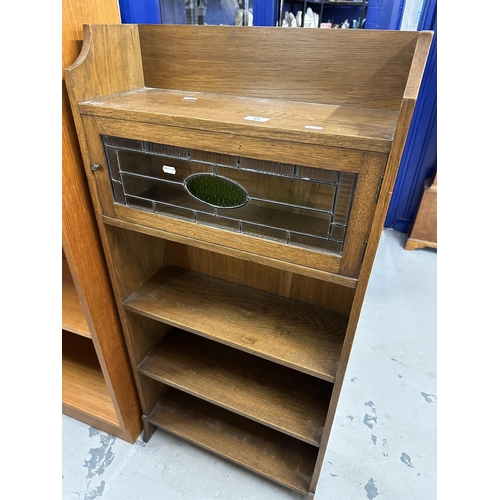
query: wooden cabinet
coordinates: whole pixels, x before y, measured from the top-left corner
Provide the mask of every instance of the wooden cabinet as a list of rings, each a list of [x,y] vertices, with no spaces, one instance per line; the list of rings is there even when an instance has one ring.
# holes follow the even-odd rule
[[[352,30],[292,30],[257,28],[151,25],[92,25],[85,28],[85,41],[80,57],[65,73],[94,206],[141,402],[146,442],[157,427],[171,432],[312,498],[317,484],[363,300],[433,33]],[[338,61],[334,66],[317,47],[328,46]],[[308,65],[295,65],[282,55],[291,54]]]
[[[102,247],[83,166],[78,140],[66,89],[63,82],[63,97],[62,225],[63,254],[62,263],[62,407],[63,413],[131,442],[136,440],[142,428],[141,414],[138,397]],[[63,32],[62,59],[63,69],[74,61],[83,46],[83,22],[119,22],[120,18],[117,1],[103,1],[78,2],[63,0]]]
[[[414,224],[411,228],[410,233],[405,245],[405,250],[411,250],[428,247],[431,248],[437,248],[437,172],[433,180],[430,178],[425,180],[424,192],[421,201]]]

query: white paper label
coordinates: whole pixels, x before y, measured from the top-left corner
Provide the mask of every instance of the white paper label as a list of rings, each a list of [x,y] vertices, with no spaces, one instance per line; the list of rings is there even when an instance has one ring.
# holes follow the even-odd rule
[[[184,97],[183,100],[188,101],[195,101],[199,98],[191,97]]]
[[[245,120],[256,121],[261,122],[265,122],[269,121],[269,118],[261,117],[249,116],[244,117]]]
[[[164,172],[170,174],[175,174],[176,172],[176,171],[175,167],[164,165],[163,164],[163,168],[162,166]]]
[[[310,125],[306,125],[305,127],[306,129],[319,130],[323,130],[323,127],[319,126]]]

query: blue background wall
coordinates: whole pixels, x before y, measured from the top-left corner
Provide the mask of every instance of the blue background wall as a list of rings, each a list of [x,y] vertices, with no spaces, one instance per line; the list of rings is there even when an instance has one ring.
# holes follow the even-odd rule
[[[405,0],[370,0],[365,29],[384,29],[399,30],[400,24],[404,8]]]
[[[122,23],[141,24],[157,24],[161,23],[160,10],[160,4],[158,0],[119,0],[120,11]]]

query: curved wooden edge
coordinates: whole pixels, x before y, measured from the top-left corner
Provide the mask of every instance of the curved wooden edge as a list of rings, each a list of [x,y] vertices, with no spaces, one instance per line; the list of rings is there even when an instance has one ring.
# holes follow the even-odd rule
[[[90,46],[91,44],[90,39],[91,35],[89,25],[85,24],[83,27],[83,34],[84,32],[82,48],[80,53],[75,61],[68,67],[63,69],[64,72],[68,71],[72,71],[82,64],[87,57],[90,50]]]
[[[137,25],[128,24],[94,25],[88,25],[84,26],[84,37],[82,49],[74,63],[64,69],[64,76],[72,102],[77,103],[102,96],[144,87],[144,80],[139,38]]]

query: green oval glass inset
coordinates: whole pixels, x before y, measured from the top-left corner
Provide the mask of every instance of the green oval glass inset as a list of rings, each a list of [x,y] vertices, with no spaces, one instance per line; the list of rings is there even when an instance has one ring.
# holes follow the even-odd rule
[[[237,208],[243,206],[248,201],[248,194],[243,188],[234,182],[226,178],[208,174],[196,174],[191,176],[186,180],[185,185],[186,190],[194,197],[198,200],[219,208]]]

